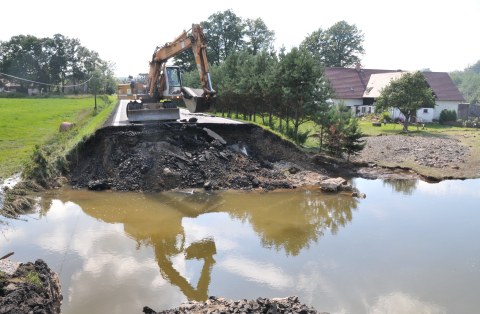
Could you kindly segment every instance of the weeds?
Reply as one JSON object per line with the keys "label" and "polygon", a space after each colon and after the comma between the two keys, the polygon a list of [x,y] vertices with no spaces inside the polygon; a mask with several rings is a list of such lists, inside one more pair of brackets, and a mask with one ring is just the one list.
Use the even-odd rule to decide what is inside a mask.
{"label": "weeds", "polygon": [[40,281],[38,273],[37,273],[32,270],[32,271],[29,272],[24,279],[25,282],[28,282],[37,285],[38,287],[42,287],[42,283]]}

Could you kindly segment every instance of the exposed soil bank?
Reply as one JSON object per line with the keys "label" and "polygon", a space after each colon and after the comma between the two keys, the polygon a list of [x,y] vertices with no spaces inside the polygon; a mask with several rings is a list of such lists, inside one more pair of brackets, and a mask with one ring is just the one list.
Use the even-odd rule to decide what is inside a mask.
{"label": "exposed soil bank", "polygon": [[144,191],[160,191],[174,189],[198,188],[213,189],[242,189],[246,190],[258,188],[269,190],[280,188],[292,188],[303,185],[315,185],[328,178],[328,172],[320,165],[314,164],[312,156],[298,148],[292,143],[260,127],[248,124],[238,125],[204,124],[158,124],[143,126],[107,127],[97,131],[94,138],[85,144],[78,163],[70,174],[70,182],[74,188],[81,188]]}
{"label": "exposed soil bank", "polygon": [[325,312],[320,313],[313,308],[309,308],[298,300],[298,297],[294,296],[283,298],[277,298],[271,299],[259,298],[256,300],[247,301],[246,299],[237,301],[229,301],[225,298],[219,298],[212,296],[205,302],[198,302],[192,301],[184,303],[179,308],[156,312],[147,306],[142,310],[146,314],[177,314],[181,313],[190,314],[202,314],[206,313],[219,314],[285,314],[289,313],[294,314],[329,314]]}
{"label": "exposed soil bank", "polygon": [[33,263],[29,262],[25,264],[21,263],[11,263],[8,259],[0,260],[0,314],[7,314],[33,313],[38,314],[56,314],[61,313],[61,306],[63,297],[60,290],[59,276],[50,269],[44,261],[40,259]]}

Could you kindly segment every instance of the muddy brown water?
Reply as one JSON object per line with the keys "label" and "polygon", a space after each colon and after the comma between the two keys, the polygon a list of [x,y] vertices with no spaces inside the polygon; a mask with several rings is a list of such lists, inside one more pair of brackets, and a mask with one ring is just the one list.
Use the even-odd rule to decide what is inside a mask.
{"label": "muddy brown water", "polygon": [[330,313],[476,313],[480,307],[480,205],[480,180],[446,181],[435,184],[411,180],[390,181],[353,179],[352,183],[359,191],[367,194],[367,199],[357,199],[343,194],[326,194],[313,189],[260,193],[227,191],[190,193],[172,192],[154,194],[97,192],[62,189],[45,195],[46,206],[38,213],[26,216],[29,222],[9,220],[7,225],[1,225],[0,252],[16,251],[11,260],[27,262],[42,258],[60,277],[64,298],[62,309],[63,314],[82,313],[140,313],[145,304],[156,310],[172,308],[187,300],[204,300],[209,294],[234,300],[295,295],[308,305]]}

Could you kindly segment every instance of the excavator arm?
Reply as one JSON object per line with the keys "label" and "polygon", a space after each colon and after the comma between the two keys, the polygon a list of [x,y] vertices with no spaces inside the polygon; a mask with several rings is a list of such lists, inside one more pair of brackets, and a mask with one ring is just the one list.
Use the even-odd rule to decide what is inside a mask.
{"label": "excavator arm", "polygon": [[148,93],[151,98],[163,98],[165,75],[161,75],[164,71],[166,62],[173,57],[191,48],[193,51],[202,86],[202,90],[196,90],[186,87],[182,87],[182,92],[184,100],[189,110],[195,112],[202,112],[209,108],[213,107],[216,97],[216,93],[213,89],[209,72],[206,53],[206,41],[201,26],[193,23],[190,36],[184,30],[174,41],[170,42],[159,48],[157,48],[152,57],[149,74],[146,82]]}

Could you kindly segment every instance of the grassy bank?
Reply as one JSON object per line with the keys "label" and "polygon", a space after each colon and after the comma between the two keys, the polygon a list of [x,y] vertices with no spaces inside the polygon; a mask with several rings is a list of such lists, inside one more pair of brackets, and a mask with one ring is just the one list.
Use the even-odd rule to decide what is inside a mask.
{"label": "grassy bank", "polygon": [[[51,155],[65,156],[84,138],[95,131],[108,117],[112,110],[111,102],[116,105],[116,100],[113,96],[104,99],[97,97],[98,112],[94,112],[94,99],[92,95],[88,96],[81,95],[62,98],[0,98],[0,180],[23,170],[24,166],[30,161],[34,149],[48,151]],[[76,123],[76,127],[68,132],[59,133],[59,127],[62,122],[69,122]]]}

